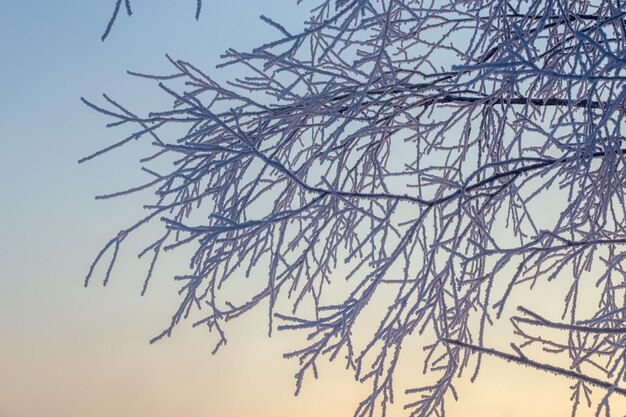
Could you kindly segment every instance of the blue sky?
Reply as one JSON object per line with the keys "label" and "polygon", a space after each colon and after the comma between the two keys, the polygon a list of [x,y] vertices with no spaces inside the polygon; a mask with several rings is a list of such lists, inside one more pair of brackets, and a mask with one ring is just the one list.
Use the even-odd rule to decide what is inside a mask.
{"label": "blue sky", "polygon": [[[0,236],[0,333],[0,416],[106,416],[173,415],[180,411],[192,416],[211,415],[221,409],[225,416],[241,415],[259,404],[238,402],[235,388],[250,391],[249,397],[261,400],[266,394],[254,394],[264,383],[261,378],[248,378],[262,367],[261,357],[247,355],[251,340],[248,336],[218,357],[210,356],[210,340],[200,332],[181,333],[179,337],[151,347],[147,341],[164,326],[176,301],[170,279],[175,264],[163,267],[147,297],[139,298],[144,264],[137,264],[131,255],[122,261],[107,289],[97,284],[85,289],[82,284],[85,271],[104,241],[141,214],[139,197],[98,203],[93,196],[137,183],[142,179],[135,163],[140,153],[137,146],[79,166],[78,159],[119,138],[104,127],[107,120],[80,103],[81,95],[97,102],[104,91],[137,111],[147,110],[146,102],[163,99],[152,83],[127,77],[126,70],[167,72],[166,52],[206,68],[213,68],[226,47],[251,48],[259,40],[273,35],[257,17],[263,12],[283,17],[287,24],[302,20],[290,14],[304,9],[278,1],[249,1],[206,4],[200,22],[193,20],[195,2],[135,1],[132,19],[122,15],[106,43],[100,40],[114,1],[4,2],[0,17],[2,109],[0,113],[0,191],[3,197],[0,212],[5,221]],[[282,351],[265,340],[265,328],[260,325],[254,353],[265,352],[281,366],[282,376],[275,389],[281,391],[287,405],[292,399],[294,367],[279,358]],[[238,332],[249,335],[253,326]]]}

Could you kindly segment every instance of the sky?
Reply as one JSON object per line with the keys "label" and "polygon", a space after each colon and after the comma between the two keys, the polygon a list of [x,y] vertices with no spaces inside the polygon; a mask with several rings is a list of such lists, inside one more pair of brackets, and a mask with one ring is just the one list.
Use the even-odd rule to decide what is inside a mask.
{"label": "sky", "polygon": [[[298,29],[308,7],[286,0],[207,1],[200,21],[194,21],[195,1],[135,0],[133,18],[122,15],[105,43],[99,40],[113,7],[113,0],[3,1],[0,17],[0,84],[2,91],[0,118],[0,215],[3,220],[0,244],[0,416],[25,417],[175,416],[200,417],[351,416],[356,404],[367,392],[340,364],[324,365],[319,380],[306,379],[301,396],[293,397],[296,363],[284,360],[281,354],[299,345],[297,336],[278,333],[268,340],[264,310],[232,326],[228,345],[214,357],[211,353],[213,339],[205,333],[182,325],[173,338],[151,345],[147,341],[162,330],[177,302],[176,287],[170,279],[182,262],[171,258],[160,267],[146,296],[140,297],[145,265],[133,258],[133,245],[121,259],[107,288],[97,282],[85,289],[82,282],[89,265],[106,240],[141,215],[142,195],[110,201],[95,201],[94,196],[136,184],[142,179],[136,165],[141,149],[135,145],[83,165],[76,161],[118,138],[104,127],[107,120],[81,103],[80,96],[97,101],[103,92],[135,109],[163,99],[152,83],[127,77],[126,71],[167,72],[166,53],[193,62],[219,80],[233,75],[215,69],[220,54],[230,46],[245,51],[274,36],[272,30],[257,18],[264,13],[290,28]],[[568,381],[487,359],[479,381],[459,387],[463,402],[449,404],[449,417],[549,417],[568,414]],[[409,360],[398,379],[420,381],[421,368]],[[392,417],[403,415],[400,404],[392,411]]]}

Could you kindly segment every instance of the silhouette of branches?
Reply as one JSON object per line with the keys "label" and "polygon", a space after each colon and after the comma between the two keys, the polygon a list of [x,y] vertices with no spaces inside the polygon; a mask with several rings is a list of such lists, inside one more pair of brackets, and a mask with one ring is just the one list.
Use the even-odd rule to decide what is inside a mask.
{"label": "silhouette of branches", "polygon": [[[133,12],[131,6],[131,0],[115,0],[114,10],[101,37],[101,40],[104,41],[109,35],[119,15],[123,2],[126,13],[129,17],[132,16]],[[196,0],[196,4],[195,19],[198,20],[200,16],[202,8],[202,0]]]}
{"label": "silhouette of branches", "polygon": [[[161,223],[162,235],[139,255],[153,254],[143,291],[162,252],[193,248],[189,272],[179,276],[181,302],[167,327],[153,341],[170,335],[185,318],[217,334],[216,350],[226,342],[227,323],[255,309],[268,308],[268,329],[306,333],[302,346],[284,356],[297,360],[296,393],[307,374],[316,375],[320,359],[342,359],[358,380],[371,386],[371,394],[356,407],[355,417],[383,414],[394,400],[394,375],[406,344],[419,342],[424,348],[424,371],[435,381],[406,391],[410,416],[443,415],[446,398],[458,396],[453,384],[464,369],[473,367],[475,379],[484,354],[576,379],[571,391],[574,415],[583,399],[591,404],[591,386],[606,391],[596,410],[609,415],[609,396],[625,394],[626,352],[626,276],[624,268],[626,234],[624,117],[626,92],[625,13],[620,1],[524,1],[325,0],[316,2],[302,32],[292,33],[265,15],[261,19],[279,33],[278,38],[249,52],[228,49],[220,66],[234,69],[229,83],[219,83],[191,63],[168,57],[173,72],[163,75],[131,74],[155,82],[173,105],[140,116],[105,95],[103,104],[84,99],[85,103],[113,120],[110,127],[134,126],[133,134],[88,157],[85,161],[139,139],[152,151],[140,163],[151,179],[125,191],[99,197],[107,198],[147,189],[155,191],[146,216],[112,238],[96,258],[86,278],[87,285],[100,263],[106,263],[105,284],[125,238],[148,223]],[[489,346],[491,324],[508,318],[516,341],[512,354]],[[535,313],[529,305],[539,299],[550,300],[545,313]],[[516,311],[514,294],[535,291]],[[569,368],[550,364],[552,358],[569,361]],[[105,37],[122,6],[119,0]]]}

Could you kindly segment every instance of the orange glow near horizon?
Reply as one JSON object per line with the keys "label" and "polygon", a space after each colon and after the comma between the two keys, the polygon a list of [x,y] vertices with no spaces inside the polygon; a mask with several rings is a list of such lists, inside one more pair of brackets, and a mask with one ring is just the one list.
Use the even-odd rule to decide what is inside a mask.
{"label": "orange glow near horizon", "polygon": [[[258,417],[351,417],[359,401],[367,395],[367,386],[356,383],[340,361],[320,366],[320,379],[316,381],[311,375],[304,381],[302,393],[297,397],[293,396],[296,362],[281,358],[283,353],[298,346],[299,336],[277,332],[270,340],[266,335],[265,317],[258,315],[231,324],[229,344],[215,356],[211,355],[211,339],[201,330],[182,326],[173,338],[151,345],[146,342],[158,327],[157,309],[164,313],[157,297],[139,299],[136,295],[128,296],[128,285],[116,285],[103,292],[97,289],[81,290],[92,311],[66,311],[63,325],[74,330],[53,337],[44,330],[32,340],[3,341],[0,365],[4,374],[13,375],[12,379],[0,379],[0,391],[3,397],[0,407],[0,416],[34,417],[43,415],[53,417],[132,417],[139,416],[164,417],[183,415],[190,417],[220,416],[227,417],[253,416]],[[484,356],[481,372],[475,383],[469,383],[470,371],[456,385],[461,401],[447,400],[447,416],[452,417],[549,417],[570,415],[570,380]],[[389,417],[401,417],[407,414],[402,405],[417,398],[403,395],[403,389],[417,386],[424,381],[419,361],[411,357],[413,347],[407,346],[396,377],[396,402],[389,410]],[[596,410],[582,405],[579,417],[593,416]],[[626,410],[626,401],[613,401],[613,411]],[[109,310],[110,303],[116,301],[118,314]],[[49,326],[61,325],[52,321]]]}

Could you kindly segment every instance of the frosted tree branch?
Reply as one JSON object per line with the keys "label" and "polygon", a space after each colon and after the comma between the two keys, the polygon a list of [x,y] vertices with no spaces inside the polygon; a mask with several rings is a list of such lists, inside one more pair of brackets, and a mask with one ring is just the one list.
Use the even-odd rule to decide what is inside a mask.
{"label": "frosted tree branch", "polygon": [[[626,351],[626,217],[625,193],[626,33],[623,4],[613,1],[310,0],[310,17],[299,32],[289,31],[282,23],[263,15],[260,19],[278,33],[277,39],[246,53],[229,48],[220,66],[238,74],[222,84],[191,63],[168,56],[170,74],[129,73],[152,82],[172,104],[142,112],[128,109],[109,97],[83,102],[110,120],[109,127],[126,131],[112,144],[80,160],[85,162],[140,140],[147,151],[140,164],[147,179],[124,190],[99,196],[106,199],[152,189],[155,198],[145,205],[146,215],[108,240],[89,269],[85,284],[102,275],[105,285],[127,237],[151,227],[160,230],[160,237],[147,243],[140,256],[151,255],[143,293],[163,252],[191,253],[188,271],[180,271],[180,303],[163,331],[153,341],[169,336],[186,320],[215,334],[215,352],[227,342],[228,323],[260,310],[267,312],[268,333],[276,330],[302,333],[302,344],[284,355],[297,363],[296,393],[309,375],[317,376],[320,360],[339,360],[371,391],[356,407],[355,417],[384,414],[396,397],[394,377],[404,356],[421,348],[425,377],[404,390],[407,414],[422,417],[444,414],[446,400],[464,397],[454,386],[459,378],[477,378],[483,353],[574,379],[571,401],[574,416],[585,403],[608,415],[613,394],[625,395]],[[509,325],[513,355],[492,344],[495,323]],[[105,35],[109,32],[123,4],[119,1]],[[592,400],[592,388],[604,390],[602,400]],[[532,302],[550,299],[545,311]],[[567,361],[568,367],[554,365],[552,361]]]}

